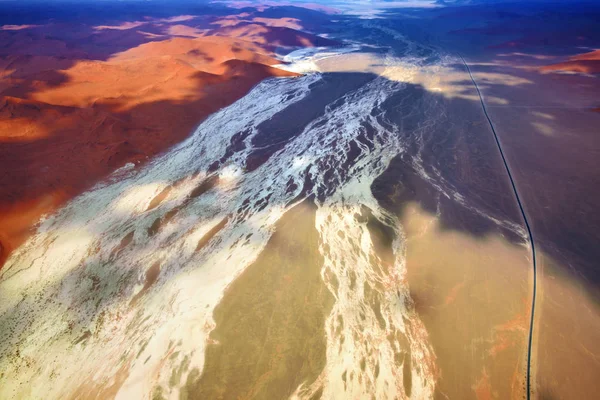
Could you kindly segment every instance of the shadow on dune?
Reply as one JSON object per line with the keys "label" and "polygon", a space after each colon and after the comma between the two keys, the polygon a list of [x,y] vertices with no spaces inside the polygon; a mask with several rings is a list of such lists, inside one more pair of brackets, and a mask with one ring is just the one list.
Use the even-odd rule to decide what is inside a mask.
{"label": "shadow on dune", "polygon": [[[0,126],[4,134],[0,139],[0,168],[11,172],[0,177],[0,212],[5,222],[0,232],[0,264],[30,233],[31,227],[41,215],[50,212],[128,162],[141,163],[184,139],[202,119],[245,94],[256,83],[269,76],[289,74],[269,67],[276,60],[267,56],[271,47],[245,41],[278,42],[278,46],[319,45],[333,42],[304,32],[255,23],[261,30],[252,37],[242,37],[231,49],[235,57],[216,66],[218,60],[197,48],[173,57],[164,73],[173,74],[173,70],[200,69],[190,76],[185,96],[178,87],[163,100],[150,100],[123,110],[123,105],[130,101],[119,87],[119,81],[144,80],[143,64],[130,67],[103,63],[128,50],[141,49],[143,44],[168,41],[179,36],[168,33],[169,27],[176,25],[205,29],[209,33],[228,36],[210,24],[213,19],[231,12],[228,8],[216,6],[171,5],[163,8],[145,5],[108,3],[105,8],[93,3],[70,4],[28,4],[3,3],[0,7],[7,10],[0,21],[0,62],[3,84],[0,88]],[[91,99],[82,98],[78,93],[64,93],[55,98],[35,100],[42,93],[72,86],[74,91],[85,90],[86,76],[72,76],[80,71],[92,75],[88,80],[97,80],[98,75],[107,74],[107,86],[112,72],[124,75],[116,78],[117,98],[111,97],[111,92],[91,94]],[[173,85],[159,74],[156,82],[149,82],[134,95],[152,95],[153,91],[169,91]],[[193,38],[178,38],[180,42],[195,43]],[[204,72],[202,62],[213,65]],[[255,57],[248,57],[248,51],[255,51]],[[201,65],[189,65],[188,58]],[[230,43],[220,44],[225,51]],[[267,14],[255,12],[258,17]],[[179,17],[191,13],[197,15]],[[155,58],[152,62],[164,62]]]}
{"label": "shadow on dune", "polygon": [[[265,65],[240,61],[235,64],[226,64],[223,75],[206,78],[205,73],[197,72],[196,77],[199,96],[192,100],[174,101],[166,100],[137,105],[126,111],[119,111],[108,104],[98,104],[88,108],[58,106],[11,97],[4,97],[1,112],[6,119],[5,123],[15,122],[11,129],[38,129],[43,132],[40,137],[30,140],[0,143],[0,168],[11,173],[0,177],[0,194],[3,203],[1,207],[5,214],[19,213],[20,203],[37,202],[60,191],[58,199],[52,199],[49,205],[53,208],[86,189],[113,171],[129,162],[142,163],[185,138],[202,119],[247,93],[253,85],[265,78],[279,73],[275,70]],[[19,228],[25,229],[38,218]],[[41,121],[44,125],[36,128]]]}

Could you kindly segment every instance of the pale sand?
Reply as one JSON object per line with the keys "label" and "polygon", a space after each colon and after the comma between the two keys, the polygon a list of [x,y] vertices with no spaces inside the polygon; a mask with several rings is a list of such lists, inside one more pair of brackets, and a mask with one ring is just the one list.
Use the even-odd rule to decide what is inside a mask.
{"label": "pale sand", "polygon": [[435,390],[439,398],[462,399],[474,398],[481,399],[521,399],[524,392],[526,357],[526,344],[529,322],[531,280],[532,274],[529,248],[512,244],[495,234],[477,238],[465,233],[444,229],[437,218],[412,203],[405,206],[401,219],[407,238],[407,280],[416,309],[426,328],[435,353],[440,376]]}

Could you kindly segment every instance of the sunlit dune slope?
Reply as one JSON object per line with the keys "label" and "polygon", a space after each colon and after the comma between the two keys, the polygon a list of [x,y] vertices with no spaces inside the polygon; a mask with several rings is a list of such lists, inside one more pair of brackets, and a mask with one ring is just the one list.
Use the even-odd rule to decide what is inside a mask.
{"label": "sunlit dune slope", "polygon": [[543,72],[554,72],[556,71],[595,74],[600,73],[600,50],[597,50],[589,52],[570,57],[567,61],[542,67],[539,69]]}
{"label": "sunlit dune slope", "polygon": [[[205,37],[196,39],[176,38],[164,41],[147,43],[127,51],[119,53],[105,62],[91,61],[78,61],[70,68],[60,72],[66,82],[34,92],[31,97],[37,100],[53,104],[87,107],[97,104],[104,104],[120,110],[141,104],[165,100],[174,101],[186,101],[202,99],[207,95],[203,89],[207,85],[221,83],[233,77],[255,76],[259,70],[259,75],[290,75],[285,72],[266,67],[278,62],[274,58],[259,53],[260,49],[253,45],[229,38],[217,37]],[[245,66],[234,73],[227,62],[235,60]]]}
{"label": "sunlit dune slope", "polygon": [[291,76],[295,74],[270,67],[279,62],[259,45],[237,38],[207,36],[199,38],[176,38],[146,43],[115,54],[105,60],[77,59],[71,50],[61,57],[61,49],[55,46],[46,50],[28,47],[23,52],[0,58],[0,169],[11,172],[0,177],[0,267],[12,250],[25,240],[38,219],[127,163],[143,162],[185,138],[203,118],[241,97],[260,80],[273,76]]}

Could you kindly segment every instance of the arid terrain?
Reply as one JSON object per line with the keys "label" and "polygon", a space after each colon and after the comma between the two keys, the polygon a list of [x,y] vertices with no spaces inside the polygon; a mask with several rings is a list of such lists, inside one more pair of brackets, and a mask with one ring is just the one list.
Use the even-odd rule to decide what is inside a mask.
{"label": "arid terrain", "polygon": [[311,47],[335,42],[300,31],[296,19],[255,17],[247,13],[222,17],[206,15],[201,17],[183,15],[166,18],[147,18],[140,21],[116,21],[109,25],[89,25],[73,21],[26,25],[3,25],[0,29],[0,94],[0,168],[11,173],[3,175],[0,185],[0,263],[4,263],[9,254],[31,234],[33,226],[43,214],[51,213],[66,201],[103,179],[110,173],[128,163],[140,164],[187,137],[203,118],[238,99],[257,83],[269,76],[291,76],[295,74],[271,67],[278,62],[271,51],[277,47]]}
{"label": "arid terrain", "polygon": [[581,399],[599,391],[600,349],[600,207],[600,80],[600,7],[591,3],[414,0],[406,2],[286,1],[245,2],[135,1],[41,2],[0,2],[0,399],[409,399]]}

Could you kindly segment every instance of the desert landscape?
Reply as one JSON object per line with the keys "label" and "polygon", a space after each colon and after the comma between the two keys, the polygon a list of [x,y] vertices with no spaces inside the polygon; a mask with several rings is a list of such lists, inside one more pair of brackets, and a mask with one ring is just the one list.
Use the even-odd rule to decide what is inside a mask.
{"label": "desert landscape", "polygon": [[3,170],[11,170],[10,177],[5,175],[0,188],[0,218],[3,222],[0,234],[0,262],[4,263],[9,254],[29,236],[32,227],[42,215],[50,212],[129,162],[140,164],[185,138],[203,118],[243,96],[253,86],[266,77],[294,75],[272,67],[277,61],[272,51],[277,47],[289,47],[326,45],[334,42],[292,28],[298,28],[293,19],[253,17],[243,14],[223,17],[204,16],[200,18],[185,15],[166,18],[148,18],[142,21],[120,21],[115,25],[81,25],[78,21],[28,25],[3,25],[0,33],[2,81],[1,127],[3,135],[0,158]]}
{"label": "desert landscape", "polygon": [[13,399],[427,399],[582,399],[597,391],[600,350],[600,213],[597,200],[600,187],[600,57],[600,7],[591,3],[564,4],[533,0],[517,4],[498,0],[419,0],[387,2],[305,1],[99,1],[75,2],[0,1],[0,398]]}

